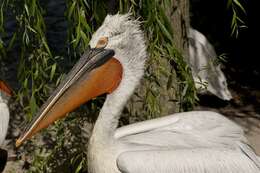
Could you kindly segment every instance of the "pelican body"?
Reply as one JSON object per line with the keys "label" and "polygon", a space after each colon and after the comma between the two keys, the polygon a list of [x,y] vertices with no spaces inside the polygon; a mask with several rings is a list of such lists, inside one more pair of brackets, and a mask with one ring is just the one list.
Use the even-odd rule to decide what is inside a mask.
{"label": "pelican body", "polygon": [[241,128],[237,125],[223,116],[213,112],[191,112],[179,113],[118,128],[118,123],[122,110],[126,103],[133,93],[144,73],[144,65],[147,58],[146,46],[143,33],[140,29],[140,22],[130,19],[129,15],[116,15],[112,16],[107,16],[103,24],[94,34],[90,42],[91,49],[88,50],[74,67],[62,84],[58,87],[36,115],[34,120],[30,123],[17,141],[16,145],[18,146],[24,141],[32,136],[39,131],[76,108],[80,105],[101,94],[107,93],[107,97],[96,121],[88,146],[88,169],[89,173],[201,173],[260,173],[260,164],[258,158],[248,143]]}
{"label": "pelican body", "polygon": [[3,144],[4,143],[8,128],[9,120],[9,111],[7,103],[9,98],[11,95],[11,90],[8,86],[7,84],[0,80],[0,172],[2,172],[3,171],[6,164],[8,158],[8,154],[6,150],[1,148]]}

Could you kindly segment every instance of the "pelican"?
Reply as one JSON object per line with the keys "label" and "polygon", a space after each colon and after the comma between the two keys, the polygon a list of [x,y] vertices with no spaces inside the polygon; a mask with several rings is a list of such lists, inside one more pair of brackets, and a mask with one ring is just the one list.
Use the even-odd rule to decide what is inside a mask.
{"label": "pelican", "polygon": [[[189,54],[188,63],[191,68],[194,81],[195,81],[196,87],[201,94],[204,94],[208,92],[214,95],[223,100],[227,100],[227,101],[232,99],[232,95],[228,89],[226,78],[223,72],[221,71],[220,64],[214,66],[214,62],[216,62],[217,55],[215,51],[213,46],[207,39],[203,34],[193,28],[190,28],[188,33],[189,43]],[[204,87],[206,83],[206,88]]]}
{"label": "pelican", "polygon": [[[8,86],[7,84],[0,80],[0,146],[1,148],[3,144],[4,143],[8,128],[9,120],[9,110],[7,104],[8,100],[11,95],[11,90]],[[8,159],[8,152],[4,149],[2,149],[0,148],[0,172],[2,172],[5,166]]]}
{"label": "pelican", "polygon": [[213,112],[205,112],[199,111],[179,113],[118,128],[118,123],[122,110],[138,84],[144,73],[144,67],[147,55],[144,35],[140,28],[140,22],[133,20],[129,14],[122,15],[118,14],[113,16],[108,15],[105,19],[101,27],[94,33],[90,42],[91,49],[88,49],[79,61],[73,68],[67,77],[55,91],[41,108],[38,113],[21,135],[16,142],[16,146],[18,146],[27,139],[31,137],[39,131],[55,121],[63,117],[80,105],[101,94],[108,94],[94,126],[93,131],[88,144],[88,173],[203,173],[260,173],[260,164],[258,158],[248,143],[241,128],[237,125],[223,116]]}

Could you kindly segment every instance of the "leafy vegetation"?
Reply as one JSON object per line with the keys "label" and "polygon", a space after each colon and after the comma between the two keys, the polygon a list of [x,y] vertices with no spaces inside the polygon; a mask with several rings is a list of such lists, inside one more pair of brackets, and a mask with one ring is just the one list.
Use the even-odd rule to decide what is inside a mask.
{"label": "leafy vegetation", "polygon": [[[191,109],[196,102],[197,98],[196,95],[196,91],[190,70],[183,57],[179,50],[178,51],[174,42],[174,34],[170,19],[169,18],[166,13],[168,7],[172,7],[172,0],[156,1],[152,1],[146,0],[138,2],[132,1],[121,0],[119,3],[119,11],[122,13],[127,12],[130,8],[130,12],[137,16],[140,16],[142,21],[144,21],[143,27],[146,32],[146,35],[148,39],[148,50],[150,59],[149,59],[146,76],[145,76],[148,81],[150,87],[146,91],[146,95],[144,105],[144,109],[147,109],[151,118],[162,114],[163,111],[160,103],[157,103],[161,100],[159,98],[162,91],[157,89],[162,87],[162,83],[160,79],[163,75],[166,78],[167,82],[165,82],[166,87],[163,89],[168,90],[172,87],[174,87],[175,99],[176,100],[172,102],[178,102],[179,111]],[[173,78],[178,78],[178,81],[173,80]],[[174,85],[174,81],[178,83],[178,85]],[[165,63],[171,64],[169,66],[165,65]],[[176,75],[175,70],[177,73]]]}
{"label": "leafy vegetation", "polygon": [[[92,34],[101,24],[108,12],[107,2],[102,0],[98,1],[92,0],[65,0],[65,11],[64,20],[67,24],[66,32],[67,38],[65,45],[65,52],[58,52],[51,48],[56,46],[51,45],[47,36],[47,30],[48,26],[46,23],[47,8],[43,1],[37,0],[22,0],[16,1],[6,0],[2,0],[0,8],[0,60],[2,61],[7,54],[12,51],[14,44],[18,45],[19,55],[19,60],[18,77],[20,85],[19,89],[16,94],[17,99],[26,112],[28,122],[45,100],[53,89],[62,79],[65,73],[77,60],[83,52],[88,44]],[[172,25],[165,12],[167,7],[172,6],[172,0],[117,0],[113,10],[122,13],[131,12],[135,18],[139,18],[146,35],[150,59],[148,63],[144,81],[144,96],[137,92],[134,94],[140,101],[144,117],[137,117],[140,114],[130,102],[127,108],[124,112],[129,117],[135,117],[133,121],[151,118],[164,114],[163,106],[161,102],[162,94],[168,95],[170,92],[169,100],[176,104],[180,111],[191,109],[197,100],[196,91],[190,70],[183,57],[180,51],[176,49]],[[85,133],[80,129],[87,128],[83,122],[92,122],[92,119],[86,117],[90,115],[96,115],[102,104],[104,97],[100,97],[95,99],[81,108],[63,121],[58,122],[46,132],[45,131],[43,136],[47,136],[51,147],[45,149],[41,148],[27,151],[33,153],[33,158],[29,172],[60,172],[65,169],[69,172],[85,172],[87,167],[85,150],[86,140]],[[15,17],[17,27],[11,38],[6,42],[1,39],[5,34],[5,17],[8,8]],[[228,6],[232,8],[234,14],[237,14],[237,9],[245,10],[237,0],[228,0]],[[232,19],[232,33],[236,33],[238,27],[242,20],[236,15],[234,21]],[[58,0],[52,3],[59,5],[62,0]],[[166,93],[161,92],[166,89]],[[130,119],[126,122],[132,122]],[[80,113],[81,117],[77,117]],[[58,64],[64,64],[64,66]]]}
{"label": "leafy vegetation", "polygon": [[246,9],[245,11],[244,7],[239,0],[228,0],[227,3],[227,7],[232,10],[233,15],[232,16],[231,28],[232,32],[231,30],[231,35],[234,35],[235,37],[239,37],[238,36],[240,29],[248,27],[245,24],[244,20],[240,18],[242,17],[241,16],[245,15],[246,13]]}

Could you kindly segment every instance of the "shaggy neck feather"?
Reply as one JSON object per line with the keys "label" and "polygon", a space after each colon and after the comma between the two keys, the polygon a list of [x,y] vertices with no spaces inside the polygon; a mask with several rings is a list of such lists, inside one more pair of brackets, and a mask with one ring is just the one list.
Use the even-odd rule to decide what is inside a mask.
{"label": "shaggy neck feather", "polygon": [[92,137],[94,136],[97,139],[104,141],[107,139],[107,141],[114,139],[114,133],[118,126],[118,122],[122,111],[126,103],[134,91],[135,88],[138,83],[139,79],[139,77],[134,78],[130,73],[132,73],[126,69],[128,68],[124,68],[124,70],[122,80],[120,84],[116,90],[112,93],[108,95],[107,96],[106,100],[101,110],[93,130]]}

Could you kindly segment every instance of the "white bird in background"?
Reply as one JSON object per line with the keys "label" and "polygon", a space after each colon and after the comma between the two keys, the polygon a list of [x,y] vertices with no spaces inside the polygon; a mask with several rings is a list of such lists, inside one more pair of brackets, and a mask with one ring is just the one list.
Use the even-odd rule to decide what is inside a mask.
{"label": "white bird in background", "polygon": [[224,74],[221,70],[219,63],[216,63],[217,59],[217,55],[214,48],[203,34],[196,30],[190,27],[188,36],[189,40],[189,56],[187,62],[191,68],[194,81],[195,81],[196,87],[200,93],[204,94],[208,92],[214,95],[223,100],[228,100],[232,99],[232,95],[228,89],[226,78]]}
{"label": "white bird in background", "polygon": [[179,113],[118,128],[118,123],[122,110],[138,84],[144,73],[144,66],[147,56],[144,34],[140,29],[138,21],[130,19],[129,15],[117,15],[107,16],[103,24],[94,34],[90,42],[91,47],[95,46],[99,47],[88,50],[70,72],[64,81],[42,107],[34,119],[21,135],[15,144],[18,146],[25,140],[74,109],[92,98],[107,92],[107,96],[94,127],[89,143],[88,150],[88,165],[89,173],[200,173],[204,172],[209,173],[260,173],[260,162],[245,138],[242,128],[218,113],[198,111]]}
{"label": "white bird in background", "polygon": [[4,82],[0,80],[0,168],[0,172],[2,172],[6,164],[8,156],[8,154],[6,150],[2,149],[1,148],[3,145],[7,133],[9,121],[9,111],[7,103],[9,98],[11,95],[11,90]]}

